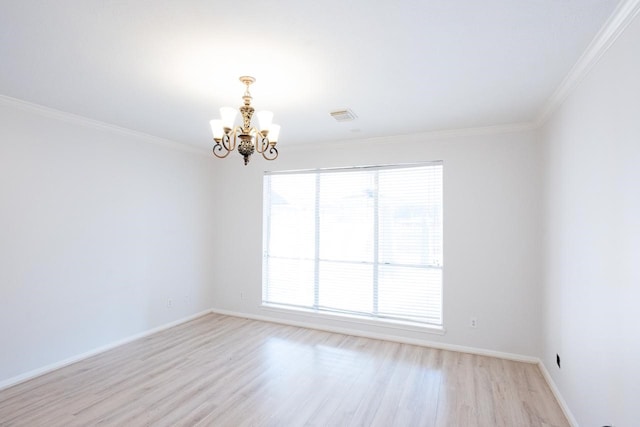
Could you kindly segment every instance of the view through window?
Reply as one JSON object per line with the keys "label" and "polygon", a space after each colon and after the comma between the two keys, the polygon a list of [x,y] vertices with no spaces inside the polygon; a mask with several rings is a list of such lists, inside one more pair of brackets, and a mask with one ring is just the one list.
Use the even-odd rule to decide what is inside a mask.
{"label": "view through window", "polygon": [[443,234],[442,229],[443,199],[443,167],[441,161],[416,165],[354,168],[346,169],[267,173],[264,178],[264,223],[263,304],[327,312],[342,313],[370,318],[400,320],[442,326],[442,310]]}

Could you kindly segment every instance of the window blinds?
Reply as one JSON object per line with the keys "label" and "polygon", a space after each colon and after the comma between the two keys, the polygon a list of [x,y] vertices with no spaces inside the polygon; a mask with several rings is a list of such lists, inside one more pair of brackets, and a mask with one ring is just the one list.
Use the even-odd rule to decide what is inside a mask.
{"label": "window blinds", "polygon": [[442,233],[443,167],[441,161],[413,166],[377,167],[265,174],[264,180],[264,223],[263,304],[303,308],[368,317],[442,325]]}

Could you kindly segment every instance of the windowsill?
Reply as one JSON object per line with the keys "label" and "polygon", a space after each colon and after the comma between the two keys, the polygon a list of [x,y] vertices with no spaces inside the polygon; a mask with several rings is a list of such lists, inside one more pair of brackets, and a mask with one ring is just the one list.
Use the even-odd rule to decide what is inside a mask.
{"label": "windowsill", "polygon": [[388,319],[375,319],[340,313],[334,313],[302,308],[286,307],[274,304],[263,303],[260,307],[262,310],[290,314],[303,315],[310,318],[338,321],[378,327],[398,329],[408,331],[441,335],[445,335],[446,331],[444,327],[414,322]]}

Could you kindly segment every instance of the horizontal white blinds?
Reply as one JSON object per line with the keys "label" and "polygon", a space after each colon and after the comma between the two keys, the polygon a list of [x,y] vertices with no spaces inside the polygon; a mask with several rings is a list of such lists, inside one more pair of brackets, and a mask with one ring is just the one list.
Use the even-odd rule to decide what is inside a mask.
{"label": "horizontal white blinds", "polygon": [[430,163],[416,166],[363,168],[276,174],[267,174],[264,178],[264,231],[263,303],[345,313],[370,317],[404,320],[442,325],[442,163]]}

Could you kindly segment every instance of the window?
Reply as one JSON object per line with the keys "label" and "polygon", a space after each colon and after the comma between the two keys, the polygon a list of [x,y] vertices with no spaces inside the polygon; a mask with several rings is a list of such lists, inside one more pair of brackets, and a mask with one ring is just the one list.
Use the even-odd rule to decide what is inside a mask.
{"label": "window", "polygon": [[442,191],[443,167],[441,162],[408,166],[374,167],[313,171],[267,173],[264,178],[264,220],[263,305],[307,309],[323,312],[341,313],[370,318],[406,321],[442,326]]}

